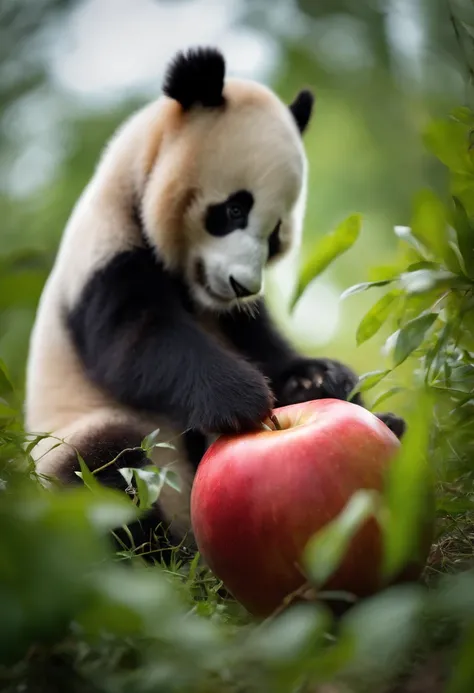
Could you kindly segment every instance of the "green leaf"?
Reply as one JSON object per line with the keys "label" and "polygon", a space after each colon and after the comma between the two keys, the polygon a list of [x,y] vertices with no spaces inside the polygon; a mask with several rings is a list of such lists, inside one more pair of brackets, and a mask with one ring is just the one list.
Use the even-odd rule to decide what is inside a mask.
{"label": "green leaf", "polygon": [[452,515],[461,514],[474,511],[474,496],[456,497],[451,498],[449,497],[443,496],[437,500],[436,509],[444,513],[448,513]]}
{"label": "green leaf", "polygon": [[80,466],[80,471],[75,473],[83,480],[85,485],[89,490],[94,491],[100,490],[100,485],[93,473],[89,470],[84,460],[78,451],[76,451],[76,455]]}
{"label": "green leaf", "polygon": [[180,477],[177,473],[173,471],[168,468],[163,468],[163,472],[165,476],[165,483],[172,488],[178,492],[181,492],[182,488]]}
{"label": "green leaf", "polygon": [[420,554],[422,537],[426,538],[428,530],[432,531],[432,521],[434,517],[434,499],[431,470],[428,463],[429,439],[433,405],[428,392],[422,391],[417,396],[411,415],[407,417],[408,424],[399,453],[389,468],[388,481],[385,494],[387,511],[383,524],[384,550],[384,575],[390,579],[395,576],[413,559],[425,558]]}
{"label": "green leaf", "polygon": [[337,569],[343,561],[352,539],[362,526],[371,516],[377,514],[378,502],[378,496],[374,491],[358,490],[352,497],[339,515],[310,539],[304,551],[303,560],[305,567],[310,578],[318,587],[322,586]]}
{"label": "green leaf", "polygon": [[393,358],[396,367],[406,360],[408,356],[420,346],[424,340],[426,333],[434,323],[438,317],[438,313],[429,313],[418,317],[405,324],[399,331],[395,345]]}
{"label": "green leaf", "polygon": [[343,300],[349,296],[357,294],[365,291],[371,288],[380,287],[387,285],[393,282],[395,278],[389,279],[370,282],[365,282],[354,285],[345,290],[340,296],[340,300]]}
{"label": "green leaf", "polygon": [[392,369],[387,369],[385,370],[378,370],[369,372],[365,374],[360,377],[358,383],[348,396],[348,400],[350,401],[356,393],[361,392],[367,391],[374,387],[390,373]]}
{"label": "green leaf", "polygon": [[365,681],[384,681],[384,686],[366,686],[356,690],[369,692],[395,690],[390,686],[386,685],[401,669],[409,656],[410,650],[416,649],[423,634],[423,615],[426,602],[425,590],[419,585],[398,585],[382,591],[370,599],[362,600],[356,604],[343,620],[341,626],[341,634],[351,635],[356,645],[349,667],[354,680],[357,680],[357,673],[361,674]]}
{"label": "green leaf", "polygon": [[439,270],[440,268],[439,264],[434,262],[424,260],[410,264],[407,268],[407,272],[412,272],[423,269],[435,270]]}
{"label": "green leaf", "polygon": [[425,134],[424,139],[428,149],[434,153],[440,160],[444,164],[449,168],[451,172],[472,175],[474,174],[474,159],[472,153],[469,152],[468,127],[463,123],[453,120],[433,121],[428,127]]}
{"label": "green leaf", "polygon": [[141,444],[141,448],[148,454],[152,450],[155,445],[157,440],[160,433],[160,429],[156,429],[144,438]]}
{"label": "green leaf", "polygon": [[371,407],[371,410],[374,411],[376,407],[380,406],[382,402],[384,402],[394,395],[404,390],[403,387],[396,386],[396,387],[391,388],[376,398]]}
{"label": "green leaf", "polygon": [[470,279],[474,281],[474,226],[470,221],[463,206],[459,200],[454,197],[454,204],[455,208],[453,221],[457,237],[458,245],[466,274]]}
{"label": "green leaf", "polygon": [[309,284],[327,268],[333,260],[348,250],[356,241],[359,236],[361,225],[361,216],[356,214],[350,216],[344,221],[338,225],[336,229],[322,238],[317,244],[307,260],[302,266],[296,291],[291,303],[291,309],[295,306]]}
{"label": "green leaf", "polygon": [[449,6],[456,20],[466,25],[466,28],[470,28],[474,33],[474,7],[472,4],[471,0],[450,0]]}
{"label": "green leaf", "polygon": [[137,490],[137,494],[139,502],[139,506],[141,510],[146,510],[151,508],[154,502],[158,497],[163,484],[159,484],[159,476],[152,472],[148,472],[142,469],[134,468],[133,470],[133,474]]}
{"label": "green leaf", "polygon": [[283,666],[290,661],[298,661],[309,649],[313,649],[318,640],[322,645],[324,633],[331,625],[330,618],[326,611],[316,604],[299,604],[290,609],[283,611],[277,619],[271,619],[263,622],[261,627],[252,631],[246,645],[250,656],[266,663],[279,667]]}
{"label": "green leaf", "polygon": [[456,120],[469,126],[472,127],[474,126],[474,114],[471,109],[465,106],[454,108],[451,112],[451,117]]}
{"label": "green leaf", "polygon": [[422,257],[426,257],[427,250],[420,241],[416,238],[412,232],[411,228],[407,226],[395,226],[394,229],[396,235],[402,240],[414,248],[418,254]]}
{"label": "green leaf", "polygon": [[152,451],[153,449],[158,448],[176,449],[176,446],[169,442],[165,441],[157,442],[160,433],[160,429],[157,429],[144,438],[141,444],[141,448],[148,456]]}
{"label": "green leaf", "polygon": [[107,494],[111,493],[110,489],[105,489],[101,494],[100,499],[95,503],[88,506],[87,514],[95,528],[101,531],[110,531],[115,529],[119,526],[128,524],[138,518],[138,512],[134,505],[124,496],[113,491],[114,497],[108,498]]}
{"label": "green leaf", "polygon": [[7,368],[5,363],[0,358],[0,392],[14,392],[14,387],[9,377]]}
{"label": "green leaf", "polygon": [[422,245],[430,250],[436,258],[445,262],[449,269],[455,272],[459,272],[459,264],[455,255],[449,245],[448,240],[448,229],[446,209],[444,205],[431,190],[422,190],[416,196],[414,202],[414,212],[411,226],[412,232],[415,237]]}
{"label": "green leaf", "polygon": [[447,689],[447,693],[465,693],[472,690],[474,678],[474,659],[473,655],[474,647],[474,625],[471,625],[463,639],[460,647],[456,653],[456,660],[452,669],[452,674]]}
{"label": "green leaf", "polygon": [[432,367],[433,365],[433,372],[435,376],[440,369],[442,364],[447,366],[445,359],[445,353],[443,350],[448,341],[453,329],[453,324],[448,321],[437,335],[436,341],[432,349],[427,352],[424,365],[425,377],[426,380],[433,377],[431,373]]}
{"label": "green leaf", "polygon": [[135,480],[140,510],[150,509],[156,502],[159,497],[165,483],[178,492],[182,491],[179,476],[173,471],[166,467],[161,469],[153,466],[140,469],[134,468],[121,468],[120,472],[129,486]]}
{"label": "green leaf", "polygon": [[413,271],[400,274],[400,286],[410,295],[414,295],[427,293],[435,289],[448,289],[457,286],[463,286],[466,282],[459,276],[447,270],[437,270],[421,269]]}
{"label": "green leaf", "polygon": [[392,312],[393,306],[396,300],[402,293],[398,290],[392,290],[380,298],[367,313],[359,324],[356,334],[356,341],[358,346],[376,334]]}

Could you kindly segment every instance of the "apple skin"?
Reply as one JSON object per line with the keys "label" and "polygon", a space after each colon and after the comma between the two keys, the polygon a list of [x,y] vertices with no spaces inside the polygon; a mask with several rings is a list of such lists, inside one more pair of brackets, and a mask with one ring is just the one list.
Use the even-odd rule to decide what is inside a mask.
{"label": "apple skin", "polygon": [[[388,427],[373,414],[360,406],[342,400],[322,399],[283,407],[273,410],[282,430],[263,430],[241,435],[223,436],[210,446],[199,465],[191,494],[191,520],[198,549],[211,571],[222,581],[229,592],[254,616],[266,617],[281,605],[284,598],[304,584],[305,578],[296,567],[311,536],[339,514],[355,491],[362,489],[382,490],[387,466],[399,450],[400,442]],[[323,588],[330,590],[343,590],[359,597],[369,596],[381,588],[382,537],[376,521],[371,517],[355,535],[341,565]],[[417,579],[425,563],[409,565],[400,579]],[[432,537],[425,547],[428,552]]]}

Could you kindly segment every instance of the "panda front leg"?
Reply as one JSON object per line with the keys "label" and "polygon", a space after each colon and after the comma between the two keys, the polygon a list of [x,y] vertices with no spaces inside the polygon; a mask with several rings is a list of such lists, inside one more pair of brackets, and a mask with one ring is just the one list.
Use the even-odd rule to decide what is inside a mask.
{"label": "panda front leg", "polygon": [[[221,318],[221,329],[239,351],[258,365],[260,369],[271,381],[276,406],[284,406],[312,400],[330,398],[347,400],[351,392],[358,382],[358,375],[346,365],[337,360],[328,358],[310,358],[302,356],[296,352],[277,330],[273,323],[263,300],[259,300],[258,309],[252,313],[238,312],[226,315]],[[402,418],[390,412],[377,412],[376,416],[386,424],[398,438],[402,437],[406,429],[406,423]],[[358,392],[351,401],[364,407],[362,396]]]}
{"label": "panda front leg", "polygon": [[[274,383],[274,388],[278,394],[277,401],[280,406],[318,399],[330,398],[347,400],[349,395],[358,382],[358,376],[344,364],[334,359],[322,358],[311,359],[302,357],[291,362],[279,375]],[[391,412],[375,412],[376,416],[385,423],[400,440],[406,429],[406,423],[402,418]],[[360,393],[356,393],[350,401],[361,406],[365,406]]]}

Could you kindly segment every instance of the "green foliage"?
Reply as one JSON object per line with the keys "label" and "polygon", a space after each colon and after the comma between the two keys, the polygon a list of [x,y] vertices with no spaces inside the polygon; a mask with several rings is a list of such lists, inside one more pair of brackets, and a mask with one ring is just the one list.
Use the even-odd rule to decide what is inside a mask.
{"label": "green foliage", "polygon": [[[263,623],[256,623],[221,590],[222,586],[196,558],[184,565],[177,556],[170,569],[160,565],[145,568],[133,552],[113,554],[108,538],[110,530],[140,516],[159,496],[165,482],[180,488],[169,469],[122,470],[126,481],[136,481],[137,495],[130,501],[100,487],[80,457],[79,462],[85,488],[61,494],[40,485],[34,473],[24,473],[31,466],[20,423],[19,399],[5,365],[0,363],[0,382],[3,398],[0,423],[3,486],[0,531],[0,604],[3,627],[0,639],[0,679],[8,693],[24,682],[37,692],[56,675],[75,691],[235,691],[309,692],[325,681],[355,691],[374,691],[410,668],[414,655],[423,657],[434,644],[433,625],[447,621],[456,636],[447,640],[456,662],[450,685],[456,692],[472,682],[469,656],[474,618],[474,608],[460,608],[460,595],[474,589],[474,575],[465,569],[462,588],[436,579],[436,550],[442,551],[445,571],[453,574],[459,559],[453,532],[472,533],[472,455],[474,451],[474,365],[472,251],[470,236],[473,218],[459,196],[444,202],[427,190],[414,198],[412,226],[396,228],[402,260],[382,278],[345,291],[345,300],[369,291],[383,292],[361,320],[356,339],[359,346],[372,339],[385,326],[390,327],[386,367],[364,374],[357,388],[366,394],[378,387],[374,407],[402,391],[409,393],[408,432],[388,477],[386,492],[380,495],[362,491],[354,496],[339,516],[309,542],[305,557],[307,591],[299,595],[303,602],[288,606]],[[339,565],[352,536],[371,514],[380,522],[384,541],[384,573],[388,587],[380,594],[358,603],[353,595],[315,595]],[[299,292],[357,239],[361,222],[354,216],[319,245],[304,268]],[[417,585],[389,587],[390,581],[409,563],[419,558],[434,502],[438,519],[434,549],[424,577],[429,590]],[[329,606],[335,596],[353,605],[336,627]],[[141,443],[148,454],[158,444],[156,431]],[[407,365],[412,370],[409,386],[397,374]],[[438,640],[447,642],[444,629]],[[438,130],[431,128],[432,142]]]}
{"label": "green foliage", "polygon": [[[405,413],[409,425],[400,453],[390,471],[385,497],[377,507],[377,516],[382,522],[384,537],[384,574],[389,580],[401,572],[406,564],[423,557],[423,547],[431,532],[430,515],[436,506],[438,519],[435,541],[441,551],[448,550],[443,566],[450,571],[459,560],[446,519],[455,517],[455,530],[469,535],[471,549],[463,559],[463,568],[472,567],[474,556],[472,552],[473,523],[472,484],[474,441],[474,324],[472,317],[474,306],[474,208],[474,152],[469,141],[474,122],[471,113],[464,110],[448,120],[430,124],[425,140],[432,151],[449,170],[451,197],[444,201],[431,191],[424,190],[414,196],[411,226],[395,228],[400,248],[400,260],[397,266],[387,270],[386,277],[354,286],[344,292],[343,298],[350,301],[352,296],[367,291],[384,291],[360,321],[356,336],[358,346],[372,338],[384,325],[393,328],[385,346],[387,367],[363,374],[355,391],[366,392],[379,388],[372,406],[377,407],[395,394],[406,391],[410,405]],[[420,619],[429,615],[423,593],[415,592],[409,599],[406,593],[386,593],[393,606],[383,605],[384,595],[368,601],[368,607],[376,621],[389,617],[390,608],[401,613],[406,609],[409,638],[397,632],[395,641],[385,634],[380,638],[380,624],[367,619],[364,634],[358,633],[356,643],[370,642],[366,652],[388,650],[387,661],[400,663],[407,657],[414,642],[428,638]],[[312,540],[308,551],[316,568],[307,574],[325,578],[337,567],[340,549],[370,507],[353,499],[359,513],[349,505],[339,518]],[[465,617],[456,621],[458,649],[450,685],[453,691],[471,691],[474,680],[472,665],[467,653],[472,646],[473,619]],[[409,385],[400,375],[394,388],[393,382],[402,366],[409,368]],[[357,658],[355,653],[349,667],[353,672]],[[373,667],[366,660],[365,673]],[[436,580],[431,588],[435,600]],[[431,584],[429,567],[425,576]],[[346,624],[353,623],[351,614]],[[317,547],[321,563],[317,563]]]}
{"label": "green foliage", "polygon": [[299,274],[299,279],[295,294],[292,300],[292,306],[294,306],[302,295],[307,286],[328,267],[329,264],[346,251],[354,244],[359,236],[361,223],[360,215],[352,215],[338,225],[336,229],[321,239],[310,254],[308,259],[304,262]]}
{"label": "green foliage", "polygon": [[310,577],[313,584],[319,587],[323,587],[328,578],[334,573],[341,563],[353,537],[369,518],[378,514],[378,502],[377,495],[372,492],[360,490],[354,494],[344,509],[333,521],[329,523],[308,542],[305,551],[305,564],[307,573]]}
{"label": "green foliage", "polygon": [[[38,483],[22,428],[22,379],[29,327],[65,220],[92,169],[104,141],[135,103],[113,112],[63,117],[71,135],[64,164],[51,184],[20,203],[1,196],[2,244],[0,251],[0,347],[10,368],[0,359],[0,687],[6,693],[72,692],[77,693],[228,692],[316,693],[318,684],[330,682],[333,693],[376,693],[418,661],[431,663],[430,653],[447,650],[452,667],[448,676],[450,693],[473,691],[474,575],[473,571],[474,511],[473,469],[474,447],[474,115],[469,107],[457,108],[450,118],[428,124],[423,141],[433,155],[427,167],[449,177],[449,197],[424,188],[414,196],[410,226],[398,226],[388,241],[374,231],[367,242],[361,231],[361,216],[352,214],[310,250],[301,270],[293,308],[314,279],[335,266],[348,281],[363,279],[360,258],[368,254],[373,265],[381,244],[398,250],[390,267],[374,269],[367,280],[344,291],[345,305],[378,294],[354,331],[356,346],[367,349],[387,330],[386,363],[373,362],[356,389],[372,396],[372,410],[401,396],[410,428],[387,481],[386,494],[356,493],[341,514],[308,544],[306,566],[309,582],[298,603],[257,624],[226,594],[218,580],[202,565],[199,556],[185,566],[176,555],[171,567],[145,567],[133,552],[112,552],[109,531],[138,517],[158,497],[165,483],[180,488],[170,469],[122,470],[127,481],[134,477],[138,494],[131,500],[100,487],[80,457],[79,461],[84,488],[61,494]],[[349,69],[343,77],[348,108],[327,107],[332,98],[321,99],[322,137],[308,133],[308,149],[316,168],[315,203],[310,202],[308,227],[317,228],[315,208],[332,195],[332,208],[399,212],[420,180],[413,121],[419,123],[420,107],[386,79],[390,52],[383,10],[370,1],[297,2],[315,20],[350,13],[363,24],[371,59],[358,74]],[[422,584],[388,587],[375,597],[358,602],[351,594],[343,597],[355,605],[336,625],[328,606],[335,595],[321,594],[313,604],[315,593],[338,566],[350,539],[369,515],[376,515],[383,529],[385,577],[387,581],[418,554],[433,500],[437,515],[436,534]],[[0,94],[3,110],[45,81],[42,68],[16,48],[28,45],[48,12],[55,17],[72,3],[46,0],[35,3],[7,2],[2,9],[0,63],[16,69],[17,79],[2,79]],[[311,60],[300,45],[289,52],[292,73],[323,85],[335,79],[330,60]],[[450,0],[452,16],[471,74],[474,17],[472,0]],[[149,453],[157,443],[156,432],[143,441],[142,449]],[[2,154],[13,145],[0,127]],[[324,225],[330,229],[331,213],[324,209]],[[351,253],[362,247],[356,263]],[[282,84],[293,95],[294,84]]]}

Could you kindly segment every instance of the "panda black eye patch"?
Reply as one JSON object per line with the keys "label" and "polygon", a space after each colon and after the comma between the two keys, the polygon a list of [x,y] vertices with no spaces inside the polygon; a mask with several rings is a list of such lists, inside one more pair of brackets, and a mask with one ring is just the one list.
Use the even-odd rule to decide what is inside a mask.
{"label": "panda black eye patch", "polygon": [[224,236],[238,229],[245,229],[248,223],[248,218],[254,203],[254,199],[252,194],[245,190],[241,190],[232,194],[223,202],[208,206],[205,215],[205,228],[212,236]]}

